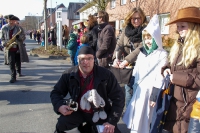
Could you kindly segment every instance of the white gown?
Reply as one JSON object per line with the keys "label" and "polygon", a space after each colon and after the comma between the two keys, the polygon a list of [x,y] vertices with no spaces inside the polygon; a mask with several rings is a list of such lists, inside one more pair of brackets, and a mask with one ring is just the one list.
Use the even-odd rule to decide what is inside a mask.
{"label": "white gown", "polygon": [[[149,133],[153,109],[150,105],[149,101],[152,90],[153,87],[160,88],[162,85],[163,80],[163,76],[161,74],[161,69],[167,62],[167,53],[162,47],[161,34],[159,34],[154,37],[154,36],[152,37],[155,39],[158,46],[158,49],[154,50],[151,54],[147,56],[141,52],[139,54],[137,58],[136,64],[133,71],[133,75],[135,78],[135,83],[142,78],[154,67],[155,68],[144,78],[144,79],[137,87],[137,88],[124,114],[123,118],[122,118],[125,123],[127,126],[127,128],[131,129],[131,133]],[[146,30],[150,33],[148,30],[148,25]],[[150,30],[155,33],[155,30]],[[155,35],[153,32],[151,35]],[[159,60],[159,64],[158,65],[157,63]],[[152,28],[153,26],[149,27]],[[158,37],[158,39],[155,38]],[[155,64],[157,64],[155,67]]]}

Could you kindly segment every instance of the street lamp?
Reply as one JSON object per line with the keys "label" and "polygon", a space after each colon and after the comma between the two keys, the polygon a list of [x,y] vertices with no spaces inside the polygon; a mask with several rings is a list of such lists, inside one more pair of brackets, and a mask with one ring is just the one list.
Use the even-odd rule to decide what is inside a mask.
{"label": "street lamp", "polygon": [[40,29],[39,26],[39,15],[38,17],[39,14],[37,12],[37,17],[38,27],[38,31]]}
{"label": "street lamp", "polygon": [[52,0],[51,0],[51,4],[50,15],[50,28],[52,25]]}

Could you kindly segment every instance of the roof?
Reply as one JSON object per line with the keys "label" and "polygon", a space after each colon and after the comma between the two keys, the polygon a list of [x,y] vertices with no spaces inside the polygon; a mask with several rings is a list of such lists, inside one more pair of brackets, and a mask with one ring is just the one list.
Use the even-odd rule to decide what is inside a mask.
{"label": "roof", "polygon": [[84,6],[77,10],[77,12],[82,12],[87,9],[93,6],[95,6],[93,1],[90,3],[86,3]]}
{"label": "roof", "polygon": [[75,18],[75,14],[78,12],[76,11],[83,7],[86,3],[72,2],[70,2],[68,8],[68,19],[78,19],[80,18]]}

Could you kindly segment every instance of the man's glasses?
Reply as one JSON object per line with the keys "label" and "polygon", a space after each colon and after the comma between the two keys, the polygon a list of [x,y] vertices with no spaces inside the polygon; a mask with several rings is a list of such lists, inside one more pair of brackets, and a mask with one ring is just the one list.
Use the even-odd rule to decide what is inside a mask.
{"label": "man's glasses", "polygon": [[89,62],[94,60],[94,58],[93,57],[89,57],[87,58],[79,58],[80,63],[82,63],[86,61]]}

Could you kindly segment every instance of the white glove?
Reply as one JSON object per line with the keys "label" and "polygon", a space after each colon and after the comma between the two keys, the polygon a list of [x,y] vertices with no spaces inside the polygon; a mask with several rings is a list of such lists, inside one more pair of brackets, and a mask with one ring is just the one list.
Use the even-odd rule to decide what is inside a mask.
{"label": "white glove", "polygon": [[90,96],[92,96],[94,106],[98,108],[100,106],[102,99],[98,93],[97,93],[96,89],[92,89],[90,92]]}
{"label": "white glove", "polygon": [[92,120],[95,124],[99,119],[99,112],[94,112],[94,114]]}
{"label": "white glove", "polygon": [[99,112],[99,117],[104,120],[105,119],[107,118],[107,115],[104,110]]}
{"label": "white glove", "polygon": [[90,104],[87,100],[87,99],[89,95],[89,91],[85,93],[81,98],[80,102],[80,106],[82,110],[90,110],[91,109],[91,105]]}

